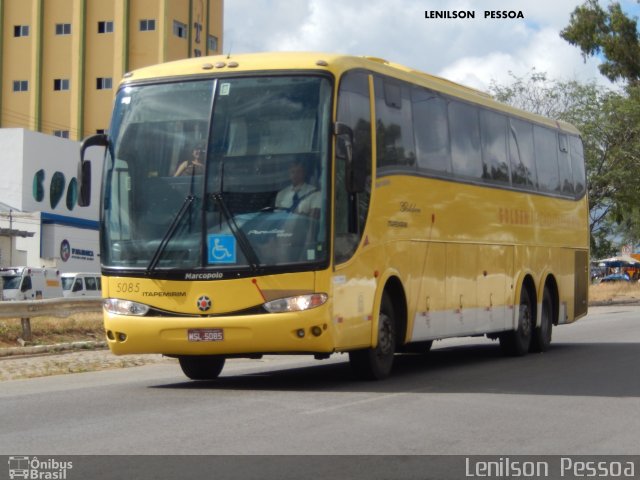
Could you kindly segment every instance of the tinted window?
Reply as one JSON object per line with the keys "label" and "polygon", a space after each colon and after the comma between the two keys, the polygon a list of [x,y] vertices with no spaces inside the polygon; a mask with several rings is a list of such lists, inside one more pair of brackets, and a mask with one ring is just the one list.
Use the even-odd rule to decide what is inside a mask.
{"label": "tinted window", "polygon": [[584,194],[586,187],[585,170],[583,150],[583,146],[580,138],[575,136],[569,136],[569,143],[571,162],[574,184],[574,188],[576,196],[580,196]]}
{"label": "tinted window", "polygon": [[414,167],[416,163],[416,157],[413,139],[413,132],[410,93],[409,86],[377,77],[374,85],[376,98],[377,162],[378,167]]}
{"label": "tinted window", "polygon": [[97,280],[93,277],[86,277],[85,280],[85,285],[87,290],[89,290],[93,291],[97,290],[96,281]]}
{"label": "tinted window", "polygon": [[[369,93],[369,82],[368,75],[362,72],[347,73],[340,82],[337,119],[350,127],[353,131],[353,159],[359,158],[366,167],[366,175],[371,182],[371,119]],[[336,157],[335,200],[335,239],[334,254],[336,262],[340,263],[349,259],[359,244],[367,216],[370,196],[370,190],[355,194],[350,194],[346,189],[346,181],[345,177],[346,167],[344,158]]]}
{"label": "tinted window", "polygon": [[412,92],[412,108],[417,162],[419,169],[451,173],[451,158],[449,146],[449,135],[447,115],[447,101],[435,93],[424,89],[414,88]]}
{"label": "tinted window", "polygon": [[529,188],[535,188],[537,184],[534,159],[533,138],[533,129],[531,124],[515,119],[510,119],[510,139],[509,152],[511,167],[512,185]]}
{"label": "tinted window", "polygon": [[483,178],[487,180],[509,184],[509,170],[507,160],[507,147],[506,142],[507,124],[507,120],[505,116],[488,110],[480,110],[481,126],[482,149],[483,169]]}
{"label": "tinted window", "polygon": [[449,105],[448,113],[451,137],[451,154],[454,175],[477,178],[482,178],[482,167],[478,113],[477,108],[460,102],[451,101]]}
{"label": "tinted window", "polygon": [[572,195],[574,191],[573,177],[571,167],[571,161],[569,151],[568,136],[565,134],[558,134],[558,144],[559,148],[558,155],[561,193]]}
{"label": "tinted window", "polygon": [[558,163],[558,150],[557,135],[555,131],[535,125],[534,128],[534,142],[535,148],[536,166],[538,178],[538,187],[541,191],[554,192],[560,191]]}

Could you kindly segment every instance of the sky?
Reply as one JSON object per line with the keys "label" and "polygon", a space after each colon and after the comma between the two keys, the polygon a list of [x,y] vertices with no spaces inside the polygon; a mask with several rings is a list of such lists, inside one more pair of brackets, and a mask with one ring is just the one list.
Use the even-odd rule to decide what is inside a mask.
{"label": "sky", "polygon": [[[223,53],[237,53],[271,51],[314,51],[379,57],[486,91],[493,82],[502,85],[510,84],[513,75],[524,77],[533,69],[555,79],[589,81],[594,80],[603,85],[612,86],[598,71],[599,58],[590,58],[585,62],[578,48],[572,46],[560,37],[559,32],[568,25],[571,13],[584,0],[298,0],[225,0]],[[425,19],[427,11],[475,11],[475,19]],[[484,16],[484,11],[521,11],[524,18],[491,19]],[[640,5],[634,0],[621,0],[623,10],[632,15],[640,16]],[[609,3],[601,0],[603,7]]]}

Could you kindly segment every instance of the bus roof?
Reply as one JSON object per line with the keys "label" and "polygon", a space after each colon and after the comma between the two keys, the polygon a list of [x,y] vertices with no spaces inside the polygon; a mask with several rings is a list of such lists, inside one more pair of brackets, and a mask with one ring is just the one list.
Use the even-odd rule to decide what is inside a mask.
{"label": "bus roof", "polygon": [[179,60],[146,67],[126,73],[122,84],[133,82],[175,77],[205,76],[220,72],[225,74],[267,71],[287,71],[298,70],[331,72],[337,79],[345,71],[353,69],[364,69],[403,80],[478,104],[547,125],[574,134],[579,134],[578,130],[569,123],[551,119],[517,109],[508,105],[495,101],[489,94],[434,75],[429,74],[376,57],[364,57],[318,52],[266,52],[258,53],[210,56]]}

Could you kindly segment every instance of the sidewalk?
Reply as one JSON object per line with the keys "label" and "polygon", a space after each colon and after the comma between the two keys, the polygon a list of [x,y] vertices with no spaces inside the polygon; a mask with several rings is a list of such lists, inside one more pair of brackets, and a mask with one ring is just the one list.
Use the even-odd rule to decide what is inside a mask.
{"label": "sidewalk", "polygon": [[12,380],[70,373],[76,373],[109,369],[124,368],[162,362],[176,362],[176,360],[156,355],[138,355],[116,356],[107,349],[101,348],[96,350],[71,350],[61,353],[49,353],[15,356],[0,356],[0,381]]}

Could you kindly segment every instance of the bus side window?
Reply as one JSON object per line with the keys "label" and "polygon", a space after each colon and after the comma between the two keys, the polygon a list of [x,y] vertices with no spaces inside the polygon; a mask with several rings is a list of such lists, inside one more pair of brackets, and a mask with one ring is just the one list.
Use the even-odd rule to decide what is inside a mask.
{"label": "bus side window", "polygon": [[571,161],[569,151],[568,137],[566,134],[558,133],[559,161],[560,180],[561,186],[561,193],[566,194],[573,195],[574,191],[574,186],[573,177],[571,169]]}
{"label": "bus side window", "polygon": [[511,168],[512,185],[531,189],[535,189],[537,185],[537,179],[534,160],[533,137],[532,125],[520,120],[511,118],[510,121],[510,137],[509,152]]}
{"label": "bus side window", "polygon": [[451,174],[451,160],[446,100],[433,92],[420,88],[412,88],[412,109],[417,162],[419,169],[438,173]]}
{"label": "bus side window", "polygon": [[448,111],[449,124],[451,136],[451,150],[453,169],[454,175],[464,178],[478,179],[482,179],[482,164],[478,112],[477,108],[462,102],[454,101],[450,101]]}
{"label": "bus side window", "polygon": [[497,182],[508,185],[510,182],[509,168],[507,160],[507,144],[506,146],[507,122],[505,116],[492,111],[484,109],[480,111],[483,167],[483,178],[492,182]]}
{"label": "bus side window", "polygon": [[379,170],[388,167],[393,170],[401,169],[406,170],[414,170],[416,163],[416,158],[413,133],[410,87],[404,84],[376,76],[374,84],[376,103],[376,139],[377,165]]}
{"label": "bus side window", "polygon": [[337,119],[351,128],[353,132],[353,157],[364,157],[361,163],[367,166],[366,176],[368,180],[367,188],[361,193],[349,193],[346,188],[346,180],[344,176],[346,170],[344,158],[336,158],[335,199],[335,237],[334,254],[336,263],[341,263],[351,258],[361,239],[369,208],[371,173],[371,117],[369,95],[369,80],[368,75],[362,72],[352,72],[344,75],[340,82]]}
{"label": "bus side window", "polygon": [[560,180],[558,164],[558,145],[556,132],[544,127],[534,125],[534,140],[536,163],[536,168],[538,176],[538,187],[541,191],[552,192],[560,192]]}
{"label": "bus side window", "polygon": [[585,193],[586,187],[586,183],[585,166],[583,148],[582,142],[580,138],[576,136],[569,136],[569,142],[572,172],[573,176],[575,193],[576,197],[580,197]]}

